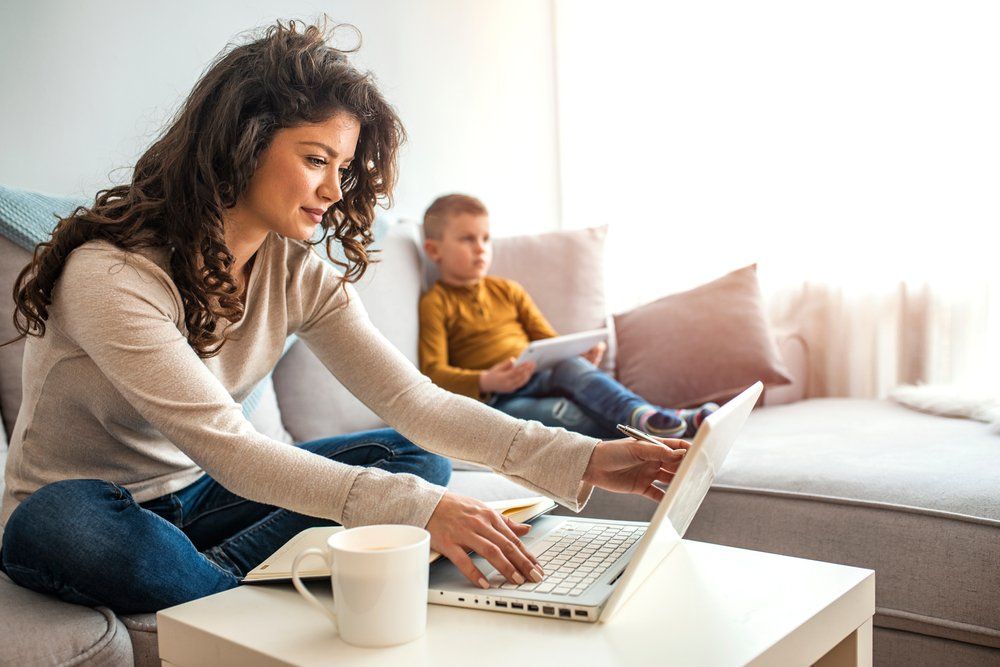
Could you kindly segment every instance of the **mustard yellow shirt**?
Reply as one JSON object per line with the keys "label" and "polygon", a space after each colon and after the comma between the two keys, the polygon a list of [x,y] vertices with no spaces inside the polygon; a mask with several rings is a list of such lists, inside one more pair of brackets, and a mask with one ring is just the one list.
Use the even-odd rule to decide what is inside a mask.
{"label": "mustard yellow shirt", "polygon": [[515,281],[488,276],[473,285],[456,287],[438,281],[421,299],[419,308],[420,322],[419,359],[421,371],[437,385],[454,393],[480,399],[479,380],[481,372],[510,357],[516,357],[526,348],[530,341],[553,337],[557,335],[524,289]]}

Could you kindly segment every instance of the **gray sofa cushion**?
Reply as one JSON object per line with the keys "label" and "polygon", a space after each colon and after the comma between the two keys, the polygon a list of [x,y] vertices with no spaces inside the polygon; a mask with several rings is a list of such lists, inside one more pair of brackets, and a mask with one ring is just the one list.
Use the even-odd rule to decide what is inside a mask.
{"label": "gray sofa cushion", "polygon": [[912,411],[890,402],[847,399],[813,399],[794,404],[755,411],[685,537],[692,539],[876,569],[876,626],[984,646],[1000,647],[1000,551],[1000,504],[995,483],[1000,477],[1000,438],[983,423],[937,417]]}
{"label": "gray sofa cushion", "polygon": [[[273,379],[284,425],[296,442],[300,442],[384,426],[383,422],[347,390],[300,340],[292,346],[275,368]],[[419,258],[413,230],[404,225],[394,225],[379,242],[380,262],[371,266],[356,287],[373,324],[413,363],[417,364],[419,278],[420,272]]]}
{"label": "gray sofa cushion", "polygon": [[135,667],[159,667],[161,663],[158,653],[158,641],[156,617],[153,613],[124,616],[120,618],[127,630],[132,644],[133,658]]}
{"label": "gray sofa cushion", "polygon": [[898,667],[902,665],[909,667],[920,665],[932,667],[981,667],[1000,664],[1000,655],[996,649],[885,628],[877,627],[873,635],[874,667]]}
{"label": "gray sofa cushion", "polygon": [[[21,376],[21,364],[25,341],[21,340],[11,345],[0,347],[0,408],[5,433],[10,436],[20,406],[22,389]],[[0,311],[0,342],[6,342],[18,335],[12,321],[14,303],[11,297],[14,282],[18,274],[30,260],[30,253],[0,235],[0,297],[4,306]]]}
{"label": "gray sofa cushion", "polygon": [[133,665],[133,656],[131,641],[124,625],[110,610],[69,604],[18,586],[0,572],[0,624],[4,638],[0,645],[0,665],[75,665],[96,666]]}
{"label": "gray sofa cushion", "polygon": [[987,424],[969,420],[945,418],[917,412],[889,401],[837,398],[824,398],[755,410],[716,480],[717,485],[785,491],[892,504],[1000,521],[1000,495],[997,491],[1000,474],[1000,436],[990,432]]}

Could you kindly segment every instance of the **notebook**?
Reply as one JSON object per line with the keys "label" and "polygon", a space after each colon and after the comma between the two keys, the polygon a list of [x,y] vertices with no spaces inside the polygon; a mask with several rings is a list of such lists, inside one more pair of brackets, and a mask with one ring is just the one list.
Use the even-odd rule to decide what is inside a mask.
{"label": "notebook", "polygon": [[[324,526],[307,529],[297,534],[242,579],[243,583],[286,581],[291,580],[291,568],[296,555],[311,547],[322,547],[330,536],[344,528],[340,526]],[[540,496],[500,501],[489,501],[484,503],[512,520],[521,523],[531,520],[555,508],[557,503],[548,498]],[[300,577],[304,579],[326,577],[330,575],[329,569],[317,558],[305,560],[307,567],[300,570]],[[434,563],[441,555],[431,550],[429,562]]]}

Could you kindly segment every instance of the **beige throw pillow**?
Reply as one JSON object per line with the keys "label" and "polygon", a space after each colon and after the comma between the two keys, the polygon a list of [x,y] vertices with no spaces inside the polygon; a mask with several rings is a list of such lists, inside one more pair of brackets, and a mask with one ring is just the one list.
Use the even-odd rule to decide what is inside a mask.
{"label": "beige throw pillow", "polygon": [[764,310],[756,273],[756,265],[751,265],[691,290],[671,295],[614,317],[618,348],[617,373],[619,381],[653,404],[673,408],[699,405],[708,401],[724,402],[759,379],[767,385],[782,385],[791,383],[790,373],[783,364]]}
{"label": "beige throw pillow", "polygon": [[515,280],[523,286],[556,331],[561,334],[566,334],[601,328],[606,325],[606,308],[603,277],[604,249],[607,226],[494,239],[494,259],[489,274]]}
{"label": "beige throw pillow", "polygon": [[[489,274],[513,280],[521,284],[556,331],[562,335],[607,327],[611,330],[606,353],[601,368],[612,373],[615,356],[614,332],[608,317],[604,289],[604,247],[608,226],[508,237],[493,237],[494,257]],[[440,276],[436,266],[424,257],[424,290],[428,289]]]}

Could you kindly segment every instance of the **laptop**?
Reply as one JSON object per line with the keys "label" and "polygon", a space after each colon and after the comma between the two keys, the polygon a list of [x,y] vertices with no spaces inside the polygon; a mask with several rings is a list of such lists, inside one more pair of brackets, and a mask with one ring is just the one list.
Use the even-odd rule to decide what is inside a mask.
{"label": "laptop", "polygon": [[758,382],[721,407],[704,421],[649,523],[552,516],[542,516],[532,522],[532,530],[522,540],[539,561],[546,574],[541,583],[511,584],[481,556],[473,555],[473,561],[491,584],[491,589],[481,589],[471,584],[452,563],[443,559],[431,566],[428,599],[430,603],[585,622],[607,621],[624,604],[683,537],[763,389],[762,383]]}

